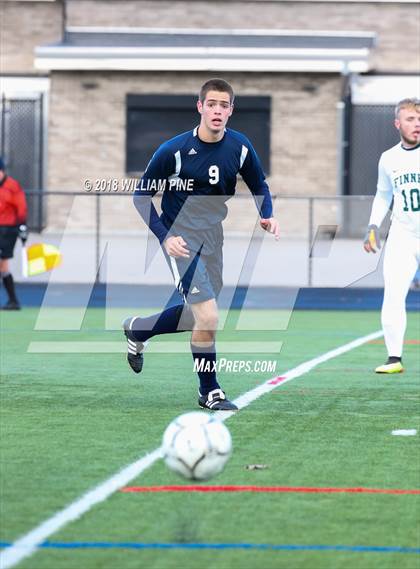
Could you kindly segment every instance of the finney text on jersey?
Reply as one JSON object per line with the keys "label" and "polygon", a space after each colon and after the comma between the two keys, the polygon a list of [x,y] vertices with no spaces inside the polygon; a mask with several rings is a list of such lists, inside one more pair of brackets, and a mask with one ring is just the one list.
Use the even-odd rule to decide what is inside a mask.
{"label": "finney text on jersey", "polygon": [[411,183],[415,183],[419,184],[420,182],[420,173],[405,173],[393,179],[394,183],[394,187],[397,188],[399,184],[400,185]]}

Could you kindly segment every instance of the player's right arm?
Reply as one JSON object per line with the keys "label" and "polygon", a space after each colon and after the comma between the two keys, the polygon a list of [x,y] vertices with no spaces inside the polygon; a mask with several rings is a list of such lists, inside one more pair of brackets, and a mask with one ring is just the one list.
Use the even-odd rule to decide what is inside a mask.
{"label": "player's right arm", "polygon": [[381,248],[379,236],[379,229],[391,205],[393,196],[393,190],[390,178],[386,170],[384,156],[382,155],[379,161],[378,168],[378,175],[377,190],[373,201],[371,213],[369,220],[368,226],[363,245],[366,252],[371,252],[376,253],[377,250]]}
{"label": "player's right arm", "polygon": [[189,258],[189,251],[187,248],[187,244],[184,239],[180,236],[168,236],[164,241],[162,245],[165,249],[168,255],[175,258],[180,257]]}
{"label": "player's right arm", "polygon": [[189,252],[186,247],[186,243],[182,237],[171,235],[169,231],[162,222],[152,201],[153,196],[159,191],[164,191],[168,182],[169,177],[175,172],[175,156],[165,143],[155,153],[147,166],[145,171],[137,187],[134,197],[134,203],[142,218],[151,230],[159,240],[160,244],[164,247],[168,255],[172,257],[189,257]]}
{"label": "player's right arm", "polygon": [[164,190],[166,186],[169,176],[174,172],[175,163],[173,153],[169,152],[164,143],[155,153],[152,157],[142,177],[139,182],[133,198],[134,204],[139,213],[146,224],[159,240],[162,245],[168,235],[168,230],[162,222],[152,201],[153,196],[157,193],[159,189]]}

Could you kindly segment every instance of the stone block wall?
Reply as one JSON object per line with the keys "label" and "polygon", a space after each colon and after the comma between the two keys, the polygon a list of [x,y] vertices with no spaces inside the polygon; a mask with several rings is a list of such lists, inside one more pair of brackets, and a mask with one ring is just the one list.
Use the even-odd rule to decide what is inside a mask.
{"label": "stone block wall", "polygon": [[[418,72],[420,65],[420,25],[418,4],[369,2],[330,2],[205,0],[67,0],[67,26],[206,28],[253,28],[342,31],[372,31],[378,33],[378,43],[373,53],[373,68],[379,72]],[[170,93],[179,94],[195,93],[210,74],[200,73],[140,72],[52,72],[49,111],[48,148],[48,190],[84,191],[84,180],[125,179],[126,94]],[[271,174],[269,182],[273,194],[298,196],[337,195],[338,134],[338,108],[344,79],[337,74],[261,73],[216,73],[231,82],[239,95],[268,95],[272,97],[271,134]],[[34,1],[0,0],[0,69],[3,74],[37,74],[33,64],[35,46],[58,42],[62,35],[63,16],[62,1]],[[111,196],[102,200],[101,212],[104,228],[111,231],[137,231],[138,217],[127,197]],[[71,225],[74,230],[92,230],[95,213],[95,199],[86,198],[75,205]],[[226,224],[227,230],[247,231],[255,218],[247,201],[232,204],[233,212]],[[68,199],[55,197],[48,200],[48,228],[64,228],[71,207]],[[289,213],[279,212],[290,231],[303,234],[306,230],[307,204],[296,202]],[[325,219],[319,214],[319,223],[333,223],[334,216],[326,210]],[[247,192],[240,183],[238,192]]]}
{"label": "stone block wall", "polygon": [[62,4],[60,0],[50,1],[20,1],[0,0],[0,73],[9,74],[37,73],[34,67],[34,53],[35,47],[59,41],[62,36]]}
{"label": "stone block wall", "polygon": [[420,68],[420,21],[418,4],[371,2],[325,2],[277,1],[198,0],[68,0],[68,25],[161,27],[206,28],[255,28],[303,30],[352,31],[370,31],[378,33],[378,44],[373,57],[373,65],[376,71],[411,72],[418,72]]}
{"label": "stone block wall", "polygon": [[[52,76],[50,103],[49,149],[49,189],[84,191],[85,179],[90,180],[95,185],[102,178],[119,179],[125,178],[126,94],[165,93],[197,93],[200,85],[208,78],[207,74],[175,73],[84,73],[54,72]],[[337,190],[336,170],[337,154],[336,134],[338,118],[336,104],[340,97],[341,79],[338,75],[315,75],[303,77],[297,74],[259,74],[233,73],[223,75],[234,87],[237,93],[249,95],[267,94],[272,97],[271,156],[271,175],[268,179],[272,193],[284,195],[335,195]],[[137,219],[129,213],[126,220],[123,215],[130,200],[124,197],[111,196],[103,200],[102,221],[110,229],[135,228]],[[241,230],[249,222],[236,215],[227,223],[230,230]],[[79,213],[81,227],[89,225],[92,213],[91,205],[87,205],[85,215],[82,209]],[[246,187],[240,182],[238,192],[247,192]],[[62,224],[55,213],[50,219]],[[87,199],[86,204],[94,202]]]}

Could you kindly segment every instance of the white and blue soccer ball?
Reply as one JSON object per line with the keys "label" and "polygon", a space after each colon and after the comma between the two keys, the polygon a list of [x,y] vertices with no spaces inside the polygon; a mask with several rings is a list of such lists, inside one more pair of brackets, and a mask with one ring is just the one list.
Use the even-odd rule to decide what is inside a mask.
{"label": "white and blue soccer ball", "polygon": [[167,466],[173,471],[187,479],[202,480],[208,480],[221,472],[229,459],[232,451],[232,444],[230,432],[224,424],[213,416],[203,412],[189,412],[178,417],[170,423],[164,432],[162,446],[163,457]]}

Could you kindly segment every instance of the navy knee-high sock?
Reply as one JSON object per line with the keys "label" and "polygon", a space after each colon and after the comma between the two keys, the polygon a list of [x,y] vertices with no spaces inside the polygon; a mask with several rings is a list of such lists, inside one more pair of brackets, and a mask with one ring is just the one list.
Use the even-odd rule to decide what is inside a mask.
{"label": "navy knee-high sock", "polygon": [[194,324],[194,320],[191,309],[187,305],[182,304],[170,307],[161,312],[145,318],[136,317],[131,324],[131,330],[134,336],[137,341],[143,342],[156,335],[180,332],[192,330]]}
{"label": "navy knee-high sock", "polygon": [[216,360],[216,353],[215,344],[207,348],[199,347],[191,343],[191,348],[194,364],[194,368],[198,373],[200,384],[200,388],[199,390],[201,395],[206,395],[211,391],[215,389],[220,389],[220,386],[217,381],[215,368]]}

